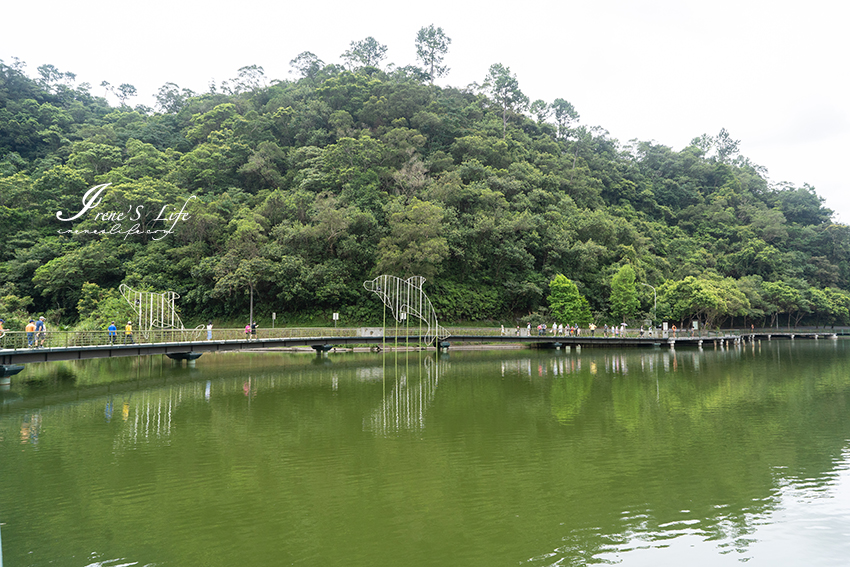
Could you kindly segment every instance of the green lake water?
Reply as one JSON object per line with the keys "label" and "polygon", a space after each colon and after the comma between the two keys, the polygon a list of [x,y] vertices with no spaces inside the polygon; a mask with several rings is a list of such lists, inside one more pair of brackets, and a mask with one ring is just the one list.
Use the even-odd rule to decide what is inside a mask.
{"label": "green lake water", "polygon": [[774,341],[727,348],[460,351],[375,354],[206,354],[191,366],[156,357],[29,365],[0,396],[0,529],[4,566],[116,567],[417,566],[683,565],[842,566],[850,561],[850,340]]}

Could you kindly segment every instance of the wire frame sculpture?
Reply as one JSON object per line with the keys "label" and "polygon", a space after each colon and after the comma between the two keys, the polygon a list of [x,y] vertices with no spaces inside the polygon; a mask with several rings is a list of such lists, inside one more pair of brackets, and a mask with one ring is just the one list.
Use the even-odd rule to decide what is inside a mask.
{"label": "wire frame sculpture", "polygon": [[180,296],[176,292],[170,291],[161,293],[137,291],[121,283],[119,289],[122,295],[136,313],[138,331],[143,333],[156,329],[170,329],[183,330],[184,326],[176,310],[176,301]]}
{"label": "wire frame sculpture", "polygon": [[426,344],[430,344],[436,340],[441,340],[449,337],[449,332],[439,325],[436,313],[429,299],[423,290],[423,286],[426,279],[421,276],[414,276],[404,280],[395,276],[383,275],[368,281],[364,282],[364,288],[377,294],[389,309],[396,321],[401,322],[412,316],[419,318],[428,328],[424,334]]}

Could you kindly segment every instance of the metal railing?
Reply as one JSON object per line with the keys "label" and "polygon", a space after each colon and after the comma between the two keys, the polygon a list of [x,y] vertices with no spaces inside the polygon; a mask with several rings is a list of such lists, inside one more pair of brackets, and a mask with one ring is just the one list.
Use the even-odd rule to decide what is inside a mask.
{"label": "metal railing", "polygon": [[560,333],[554,333],[548,327],[544,332],[540,332],[535,328],[520,327],[519,329],[506,327],[502,333],[501,327],[449,327],[448,329],[452,335],[484,336],[527,337],[562,337],[585,338],[592,337],[615,338],[683,338],[689,337],[708,338],[728,336],[737,333],[721,330],[696,330],[691,333],[691,329],[677,330],[674,334],[672,330],[664,331],[657,329],[644,329],[642,333],[640,329],[628,328],[624,329],[618,328],[616,335],[610,327],[606,334],[603,328],[598,327],[592,332],[586,328],[582,328],[579,335],[571,335],[567,329]]}
{"label": "metal railing", "polygon": [[[258,328],[256,334],[246,333],[244,328],[214,328],[209,339],[207,329],[201,327],[190,329],[170,329],[135,332],[129,338],[123,329],[118,329],[113,336],[107,330],[61,331],[49,330],[43,333],[19,331],[5,331],[0,338],[0,349],[16,350],[21,349],[76,347],[169,343],[204,341],[243,341],[268,339],[353,337],[360,336],[365,328],[343,327],[296,327]],[[597,328],[593,334],[587,329],[582,329],[578,338],[596,337],[601,338],[656,338],[660,339],[697,337],[702,338],[726,337],[733,335],[750,334],[749,330],[679,330],[674,334],[672,330],[665,331],[645,329],[642,335],[639,329],[626,328],[615,335],[610,329],[606,336],[602,329]],[[529,333],[527,327],[520,327],[518,335],[516,328],[505,328],[503,334],[500,327],[449,327],[449,335],[480,336],[484,341],[488,337],[575,337],[566,332],[555,334],[549,329],[541,335],[534,327]],[[389,340],[397,337],[418,337],[420,332],[419,326],[389,326],[382,330]],[[771,331],[774,335],[795,334],[795,331]],[[796,331],[797,335],[813,331]],[[381,327],[369,327],[373,332]]]}
{"label": "metal railing", "polygon": [[[19,331],[5,331],[0,338],[0,349],[14,350],[44,348],[60,348],[121,345],[170,343],[204,341],[250,341],[267,339],[357,337],[363,328],[339,327],[300,327],[258,328],[255,334],[246,333],[244,328],[216,328],[209,332],[204,327],[190,329],[171,329],[144,331],[135,331],[129,337],[121,327],[113,335],[106,330],[64,331],[49,330],[43,333]],[[403,336],[419,336],[419,327],[387,327],[384,332],[388,337]],[[373,330],[379,328],[369,327]]]}

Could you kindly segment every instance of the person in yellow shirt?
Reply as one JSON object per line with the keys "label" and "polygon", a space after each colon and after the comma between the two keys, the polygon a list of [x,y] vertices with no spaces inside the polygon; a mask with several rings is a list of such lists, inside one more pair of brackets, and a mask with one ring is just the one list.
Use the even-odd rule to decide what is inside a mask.
{"label": "person in yellow shirt", "polygon": [[129,341],[130,344],[133,344],[133,331],[132,322],[128,321],[125,327],[125,334],[124,345]]}

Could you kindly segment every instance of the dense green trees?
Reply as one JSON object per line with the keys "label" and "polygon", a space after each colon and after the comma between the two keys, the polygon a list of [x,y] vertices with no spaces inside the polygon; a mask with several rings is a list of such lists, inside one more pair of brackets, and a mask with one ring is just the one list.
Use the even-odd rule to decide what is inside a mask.
{"label": "dense green trees", "polygon": [[[529,103],[508,66],[491,65],[482,89],[437,88],[432,79],[445,75],[449,37],[434,25],[422,28],[415,41],[419,67],[383,65],[388,49],[372,38],[352,43],[344,58],[349,70],[305,51],[291,61],[294,80],[273,80],[256,64],[238,69],[237,76],[200,95],[169,82],[157,92],[156,110],[129,107],[133,91],[125,85],[119,108],[113,108],[68,73],[45,64],[31,80],[20,62],[0,63],[0,250],[0,316],[12,321],[38,311],[68,323],[100,321],[115,307],[117,285],[180,292],[184,318],[246,318],[252,290],[257,314],[304,318],[341,310],[348,320],[367,320],[380,312],[374,298],[362,293],[361,282],[380,273],[426,276],[435,308],[442,319],[520,319],[532,313],[579,324],[645,321],[653,306],[652,285],[658,290],[658,320],[745,325],[850,324],[850,226],[831,223],[831,212],[811,186],[769,185],[763,170],[738,154],[738,144],[725,129],[716,136],[703,135],[681,151],[647,141],[622,146],[602,129],[579,125],[579,113],[565,98]],[[98,206],[71,223],[55,216],[79,212],[87,189],[110,182]],[[565,312],[563,277],[581,294],[575,311]],[[175,215],[185,203],[185,216],[169,221],[159,216]]]}
{"label": "dense green trees", "polygon": [[550,292],[548,299],[552,314],[557,322],[564,324],[586,326],[592,322],[589,304],[587,300],[579,291],[575,283],[562,274],[558,274],[549,284]]}

